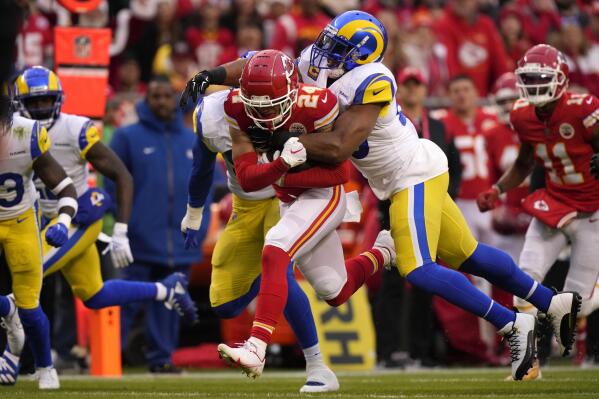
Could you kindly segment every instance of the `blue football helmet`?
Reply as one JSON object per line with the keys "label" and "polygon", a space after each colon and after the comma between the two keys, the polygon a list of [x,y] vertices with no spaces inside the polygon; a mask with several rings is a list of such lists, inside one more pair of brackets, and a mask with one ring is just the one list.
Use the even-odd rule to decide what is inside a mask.
{"label": "blue football helmet", "polygon": [[[14,85],[14,98],[17,104],[18,111],[25,117],[39,121],[41,125],[49,129],[54,123],[60,114],[63,101],[64,95],[60,81],[54,72],[42,66],[35,66],[25,70],[17,79]],[[48,97],[51,101],[51,105],[44,107],[38,106],[38,100],[43,97]]]}
{"label": "blue football helmet", "polygon": [[310,73],[317,76],[321,69],[339,70],[341,74],[361,65],[381,61],[386,50],[388,39],[386,31],[383,25],[377,18],[363,11],[353,10],[342,13],[331,21],[319,35],[311,50],[310,61]]}

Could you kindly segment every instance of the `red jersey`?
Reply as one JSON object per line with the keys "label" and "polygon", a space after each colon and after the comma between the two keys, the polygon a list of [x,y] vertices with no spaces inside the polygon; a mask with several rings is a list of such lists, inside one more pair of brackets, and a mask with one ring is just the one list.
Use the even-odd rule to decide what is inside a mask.
{"label": "red jersey", "polygon": [[[203,70],[217,67],[221,61],[230,61],[223,58],[223,55],[231,52],[231,47],[234,47],[234,38],[232,33],[227,29],[222,28],[215,32],[206,31],[198,28],[193,27],[186,30],[186,40],[192,49],[198,63],[198,70]],[[233,50],[235,54],[237,53]]]}
{"label": "red jersey", "polygon": [[599,121],[599,100],[594,96],[586,94],[575,94],[567,92],[560,99],[549,120],[541,121],[535,111],[535,107],[524,100],[519,100],[515,105],[510,115],[510,120],[519,137],[521,142],[528,142],[534,149],[534,155],[537,162],[544,166],[546,187],[550,195],[559,201],[574,208],[578,211],[592,213],[599,209],[599,182],[590,173],[590,160],[595,151],[591,144],[594,129]]}
{"label": "red jersey", "polygon": [[[299,84],[297,97],[297,101],[290,118],[281,128],[285,130],[302,134],[314,132],[330,124],[335,120],[339,113],[339,106],[336,96],[329,89],[319,88],[311,85]],[[253,120],[247,116],[242,102],[239,96],[239,89],[234,89],[229,94],[224,104],[225,118],[229,125],[241,131],[246,131],[249,127],[254,126]],[[277,185],[273,185],[277,197],[284,202],[290,202],[296,199],[300,194],[308,189],[304,187],[282,187]]]}
{"label": "red jersey", "polygon": [[51,56],[53,43],[52,28],[47,18],[42,15],[30,15],[24,22],[17,37],[17,47],[18,51],[17,58],[17,66],[21,68],[37,65],[44,65],[44,61]]}
{"label": "red jersey", "polygon": [[466,74],[472,78],[478,90],[479,95],[486,96],[499,76],[508,71],[509,65],[509,60],[502,41],[492,20],[484,15],[477,15],[475,22],[471,24],[459,18],[448,8],[442,18],[437,22],[435,27],[439,38],[447,48],[447,60],[450,76]]}
{"label": "red jersey", "polygon": [[[511,234],[515,233],[524,234],[531,218],[524,211],[521,205],[522,201],[529,193],[529,185],[527,179],[523,184],[507,192],[500,206],[493,211],[493,227],[499,232],[505,234]],[[514,163],[518,155],[520,144],[517,133],[508,126],[500,123],[485,132],[485,139],[490,160],[495,176],[500,176],[508,170]]]}
{"label": "red jersey", "polygon": [[280,16],[276,22],[271,42],[269,47],[275,49],[282,51],[291,57],[298,57],[302,50],[314,42],[320,33],[329,22],[330,18],[320,11],[311,16],[304,15],[300,10],[294,10],[293,12]]}
{"label": "red jersey", "polygon": [[458,198],[474,200],[477,198],[478,194],[491,186],[495,180],[494,169],[487,152],[485,132],[498,124],[497,120],[495,116],[486,112],[479,108],[472,123],[467,124],[452,112],[448,111],[442,119],[446,129],[448,140],[453,140],[454,144],[460,155],[460,159],[462,166],[462,174]]}

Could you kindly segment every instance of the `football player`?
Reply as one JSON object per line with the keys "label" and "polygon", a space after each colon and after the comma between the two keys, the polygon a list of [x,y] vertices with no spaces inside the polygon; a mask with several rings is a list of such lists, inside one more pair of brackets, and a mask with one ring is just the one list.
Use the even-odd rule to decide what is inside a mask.
{"label": "football player", "polygon": [[[179,273],[173,274],[161,281],[155,283],[128,281],[115,279],[104,282],[101,275],[99,254],[95,243],[102,228],[102,216],[110,206],[110,197],[103,190],[88,187],[88,162],[100,173],[116,182],[118,209],[111,244],[111,256],[116,267],[125,267],[133,260],[127,236],[127,227],[132,201],[132,178],[122,162],[115,153],[99,141],[99,132],[88,118],[61,112],[63,93],[59,79],[53,72],[43,67],[33,67],[24,71],[17,79],[15,85],[15,97],[21,114],[33,119],[46,128],[54,144],[49,151],[65,170],[77,191],[78,211],[68,232],[68,237],[64,245],[57,249],[43,243],[43,277],[58,271],[62,273],[77,297],[89,308],[96,309],[139,301],[153,300],[162,301],[167,308],[176,310],[193,324],[197,319],[197,310],[186,289],[187,283],[186,277]],[[40,196],[41,211],[46,223],[42,231],[47,231],[60,220],[56,218],[59,205],[56,195],[43,181],[36,179],[35,184]],[[18,321],[15,317],[11,322],[4,321],[9,332]]]}
{"label": "football player", "polygon": [[[526,233],[524,247],[520,256],[520,264],[523,270],[538,280],[542,280],[563,249],[570,243],[571,247],[570,266],[563,290],[578,291],[584,299],[580,315],[588,315],[596,305],[590,301],[599,273],[599,267],[595,261],[599,256],[599,227],[596,223],[599,218],[599,151],[599,100],[591,94],[575,94],[567,91],[569,69],[563,54],[549,45],[542,44],[530,48],[518,63],[516,71],[517,83],[521,99],[517,101],[510,115],[510,120],[522,143],[515,162],[492,188],[480,194],[478,201],[481,212],[495,208],[498,196],[519,186],[531,172],[535,162],[544,168],[546,188],[538,190],[526,198],[524,206],[533,219]],[[522,311],[537,312],[526,300],[516,299],[515,304]]]}
{"label": "football player", "polygon": [[256,127],[264,130],[266,135],[276,135],[278,129],[295,129],[300,133],[322,132],[330,130],[339,110],[337,99],[330,90],[298,83],[297,70],[292,60],[280,51],[264,50],[253,55],[244,67],[239,89],[232,90],[224,104],[225,118],[229,124],[232,143],[232,155],[238,182],[245,191],[261,190],[272,185],[280,204],[281,219],[266,233],[262,255],[262,277],[251,336],[242,346],[234,348],[224,344],[217,346],[221,356],[241,368],[250,377],[259,377],[263,371],[265,350],[287,301],[287,282],[285,275],[289,264],[292,260],[320,297],[333,306],[342,305],[378,268],[392,264],[395,251],[389,232],[381,232],[372,249],[345,262],[341,242],[336,230],[346,216],[346,197],[342,184],[348,180],[348,161],[335,165],[316,165],[298,169],[306,160],[306,151],[297,138],[290,139],[279,153],[274,154],[257,152],[252,139]]}
{"label": "football player", "polygon": [[[256,296],[260,287],[261,259],[265,234],[279,221],[279,202],[271,186],[249,193],[242,189],[235,174],[228,123],[224,120],[224,103],[230,93],[226,89],[202,98],[195,109],[193,119],[197,139],[194,148],[194,161],[189,183],[189,197],[186,215],[181,223],[181,229],[185,237],[185,248],[194,248],[198,246],[198,234],[202,221],[202,215],[212,181],[217,153],[222,154],[227,170],[228,186],[233,196],[233,208],[232,215],[218,239],[212,257],[212,268],[210,288],[210,301],[212,309],[220,318],[232,318],[238,316]],[[284,314],[293,330],[303,351],[306,362],[307,381],[299,390],[305,393],[338,391],[339,384],[335,374],[325,365],[320,350],[316,328],[308,299],[294,277],[293,269],[290,265],[287,272],[288,298]]]}
{"label": "football player", "polygon": [[[34,357],[39,389],[59,389],[59,382],[57,374],[53,366],[50,349],[49,322],[38,303],[42,281],[42,241],[53,247],[62,247],[67,241],[71,221],[77,210],[76,191],[72,181],[48,151],[51,144],[46,129],[38,122],[8,113],[0,122],[0,244],[11,274],[13,294],[8,297],[0,296],[0,315],[4,322],[13,325],[7,335],[7,345],[0,359],[0,385],[12,385],[16,383],[19,370],[19,358],[26,335]],[[35,207],[36,195],[33,179],[34,172],[56,197],[56,222],[45,231],[41,240],[37,214]],[[12,101],[5,90],[0,99],[4,108]]]}
{"label": "football player", "polygon": [[[332,131],[325,134],[302,135],[298,140],[304,145],[311,160],[332,163],[342,162],[349,158],[368,180],[375,194],[381,199],[391,198],[391,233],[395,241],[398,268],[410,283],[429,291],[491,322],[508,342],[512,357],[512,376],[519,381],[528,372],[535,356],[535,319],[532,315],[517,313],[496,303],[473,286],[458,270],[485,278],[498,287],[528,300],[549,315],[562,353],[567,354],[571,348],[575,331],[575,321],[581,297],[575,292],[555,293],[521,271],[508,254],[475,240],[458,208],[447,193],[448,179],[446,156],[436,145],[425,139],[419,139],[413,126],[396,104],[394,75],[380,62],[386,50],[387,38],[385,28],[376,18],[362,11],[347,11],[332,20],[313,45],[305,49],[297,62],[303,82],[329,88],[339,99],[341,113]],[[190,95],[194,97],[212,83],[233,84],[243,66],[243,59],[212,70],[199,72],[188,84],[182,102]],[[280,132],[272,136],[274,148],[280,148],[282,143],[295,135],[291,132]],[[437,256],[454,269],[444,268],[437,263]]]}

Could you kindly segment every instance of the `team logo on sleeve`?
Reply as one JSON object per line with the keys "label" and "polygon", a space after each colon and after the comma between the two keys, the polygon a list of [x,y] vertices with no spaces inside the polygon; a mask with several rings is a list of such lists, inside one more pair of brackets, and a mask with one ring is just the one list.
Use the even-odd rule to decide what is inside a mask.
{"label": "team logo on sleeve", "polygon": [[310,66],[307,73],[309,77],[316,81],[318,77],[320,70],[320,68],[315,66]]}
{"label": "team logo on sleeve", "polygon": [[13,129],[12,130],[15,137],[20,140],[24,138],[25,136],[26,131],[24,127],[20,126],[16,126],[18,127],[13,127]]}
{"label": "team logo on sleeve", "polygon": [[570,139],[574,136],[575,132],[575,131],[574,127],[570,124],[568,123],[564,123],[559,126],[559,132],[561,137],[565,139]]}

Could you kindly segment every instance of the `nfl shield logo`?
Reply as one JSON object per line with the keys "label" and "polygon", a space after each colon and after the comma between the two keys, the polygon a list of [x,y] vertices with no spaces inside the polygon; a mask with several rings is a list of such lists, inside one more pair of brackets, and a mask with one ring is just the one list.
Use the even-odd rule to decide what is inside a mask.
{"label": "nfl shield logo", "polygon": [[89,36],[77,36],[75,40],[74,52],[76,57],[81,58],[88,58],[91,54],[91,40]]}

